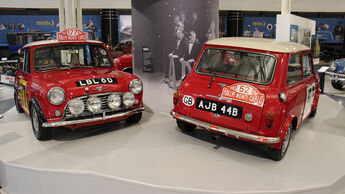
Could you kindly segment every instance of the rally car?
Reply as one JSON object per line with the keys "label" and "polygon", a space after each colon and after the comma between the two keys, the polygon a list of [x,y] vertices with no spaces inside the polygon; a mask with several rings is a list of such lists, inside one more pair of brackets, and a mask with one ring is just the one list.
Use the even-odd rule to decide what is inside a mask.
{"label": "rally car", "polygon": [[213,132],[246,141],[268,145],[269,154],[273,160],[280,160],[284,157],[289,145],[292,130],[296,129],[308,117],[312,117],[316,114],[319,96],[321,92],[319,88],[319,79],[314,70],[311,49],[301,44],[266,39],[250,38],[222,38],[206,42],[196,62],[192,71],[183,81],[179,89],[173,96],[174,107],[171,113],[176,120],[178,127],[182,130],[191,131],[198,127]]}
{"label": "rally car", "polygon": [[15,79],[14,101],[18,112],[25,112],[31,119],[32,127],[34,134],[38,140],[44,140],[50,138],[52,132],[52,128],[62,126],[71,128],[73,130],[79,127],[94,125],[112,121],[119,121],[124,120],[129,123],[135,123],[140,121],[144,109],[142,101],[143,87],[141,80],[136,76],[120,71],[114,70],[114,65],[109,53],[104,44],[98,41],[90,41],[81,38],[75,35],[83,34],[76,29],[71,29],[75,31],[71,31],[63,32],[57,37],[62,36],[62,40],[54,40],[33,42],[26,45],[22,48],[19,60],[19,68],[16,72]]}
{"label": "rally car", "polygon": [[331,64],[329,68],[328,69],[327,74],[331,75],[330,76],[332,87],[339,90],[343,90],[343,88],[345,84],[345,58],[343,58],[331,62]]}

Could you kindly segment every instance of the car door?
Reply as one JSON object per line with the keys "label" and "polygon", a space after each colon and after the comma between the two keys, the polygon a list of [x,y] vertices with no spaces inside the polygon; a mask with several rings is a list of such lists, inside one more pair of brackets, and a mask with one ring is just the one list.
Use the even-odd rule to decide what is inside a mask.
{"label": "car door", "polygon": [[314,74],[313,63],[312,59],[311,54],[310,52],[306,53],[303,53],[303,69],[303,82],[304,88],[306,95],[303,114],[303,120],[308,116],[312,108],[313,103],[316,91],[316,80]]}
{"label": "car door", "polygon": [[299,122],[303,121],[302,120],[303,110],[305,102],[306,94],[306,92],[305,87],[303,83],[302,70],[302,54],[300,53],[294,53],[289,56],[288,66],[287,71],[287,88],[286,92],[287,98],[287,109],[288,113],[293,115],[297,117]]}
{"label": "car door", "polygon": [[18,73],[19,83],[18,92],[20,100],[19,98],[21,104],[24,111],[29,114],[28,103],[28,87],[30,83],[30,77],[31,73],[30,64],[30,49],[27,49],[23,50],[23,62],[24,63],[20,64],[20,70]]}

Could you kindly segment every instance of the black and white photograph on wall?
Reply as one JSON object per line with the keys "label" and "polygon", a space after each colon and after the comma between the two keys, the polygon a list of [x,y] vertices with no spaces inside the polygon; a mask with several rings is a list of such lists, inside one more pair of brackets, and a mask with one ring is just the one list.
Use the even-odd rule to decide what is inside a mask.
{"label": "black and white photograph on wall", "polygon": [[333,32],[334,40],[343,40],[345,29],[341,21],[338,21],[337,25],[334,28]]}
{"label": "black and white photograph on wall", "polygon": [[311,47],[311,36],[312,38],[311,34],[311,30],[307,28],[304,28],[303,31],[303,38],[301,44],[303,44],[307,46],[307,47]]}
{"label": "black and white photograph on wall", "polygon": [[[178,1],[174,2],[170,0],[162,1],[163,5],[170,3],[169,9],[167,10],[165,19],[167,26],[170,26],[167,33],[163,33],[167,36],[163,38],[168,42],[169,48],[166,48],[164,55],[164,61],[167,61],[165,68],[165,78],[164,82],[172,89],[176,90],[181,83],[182,79],[190,73],[199,54],[203,45],[206,41],[214,39],[219,37],[219,32],[218,10],[214,10],[211,5],[205,9],[195,8],[194,1]],[[206,17],[203,15],[207,15],[210,14],[214,17]],[[213,1],[207,1],[212,5]],[[170,5],[174,4],[174,6]]]}
{"label": "black and white photograph on wall", "polygon": [[132,41],[132,16],[130,15],[120,15],[119,18],[119,31],[120,29],[119,36],[119,40],[121,43],[125,43],[131,41]]}
{"label": "black and white photograph on wall", "polygon": [[88,23],[83,25],[83,29],[86,30],[87,30],[87,34],[88,40],[97,40],[99,39],[96,34],[97,30],[98,30],[96,25],[95,24],[93,19],[91,18]]}

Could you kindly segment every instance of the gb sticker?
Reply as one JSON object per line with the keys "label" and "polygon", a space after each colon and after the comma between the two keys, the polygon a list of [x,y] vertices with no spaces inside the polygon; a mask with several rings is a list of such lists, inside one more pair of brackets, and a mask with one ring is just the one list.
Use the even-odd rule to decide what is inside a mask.
{"label": "gb sticker", "polygon": [[192,96],[184,95],[182,100],[185,105],[188,106],[193,106],[194,104],[194,98]]}

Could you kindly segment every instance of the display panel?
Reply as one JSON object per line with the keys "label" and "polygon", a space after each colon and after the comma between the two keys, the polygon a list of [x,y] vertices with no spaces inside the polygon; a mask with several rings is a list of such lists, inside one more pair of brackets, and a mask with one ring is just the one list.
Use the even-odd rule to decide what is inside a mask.
{"label": "display panel", "polygon": [[[56,39],[56,32],[59,32],[59,15],[0,15],[0,46],[13,46],[22,45],[28,43],[32,41],[52,39]],[[88,33],[88,40],[99,40],[101,36],[101,19],[99,15],[85,15],[82,17],[83,21],[83,31]]]}
{"label": "display panel", "polygon": [[[345,25],[345,18],[308,18],[316,21],[316,30],[315,32],[320,41],[324,43],[343,43],[344,39]],[[243,36],[252,37],[275,38],[276,30],[276,17],[243,17]],[[305,35],[309,35],[307,31]],[[306,36],[307,38],[310,36]],[[304,40],[309,41],[310,40]]]}

